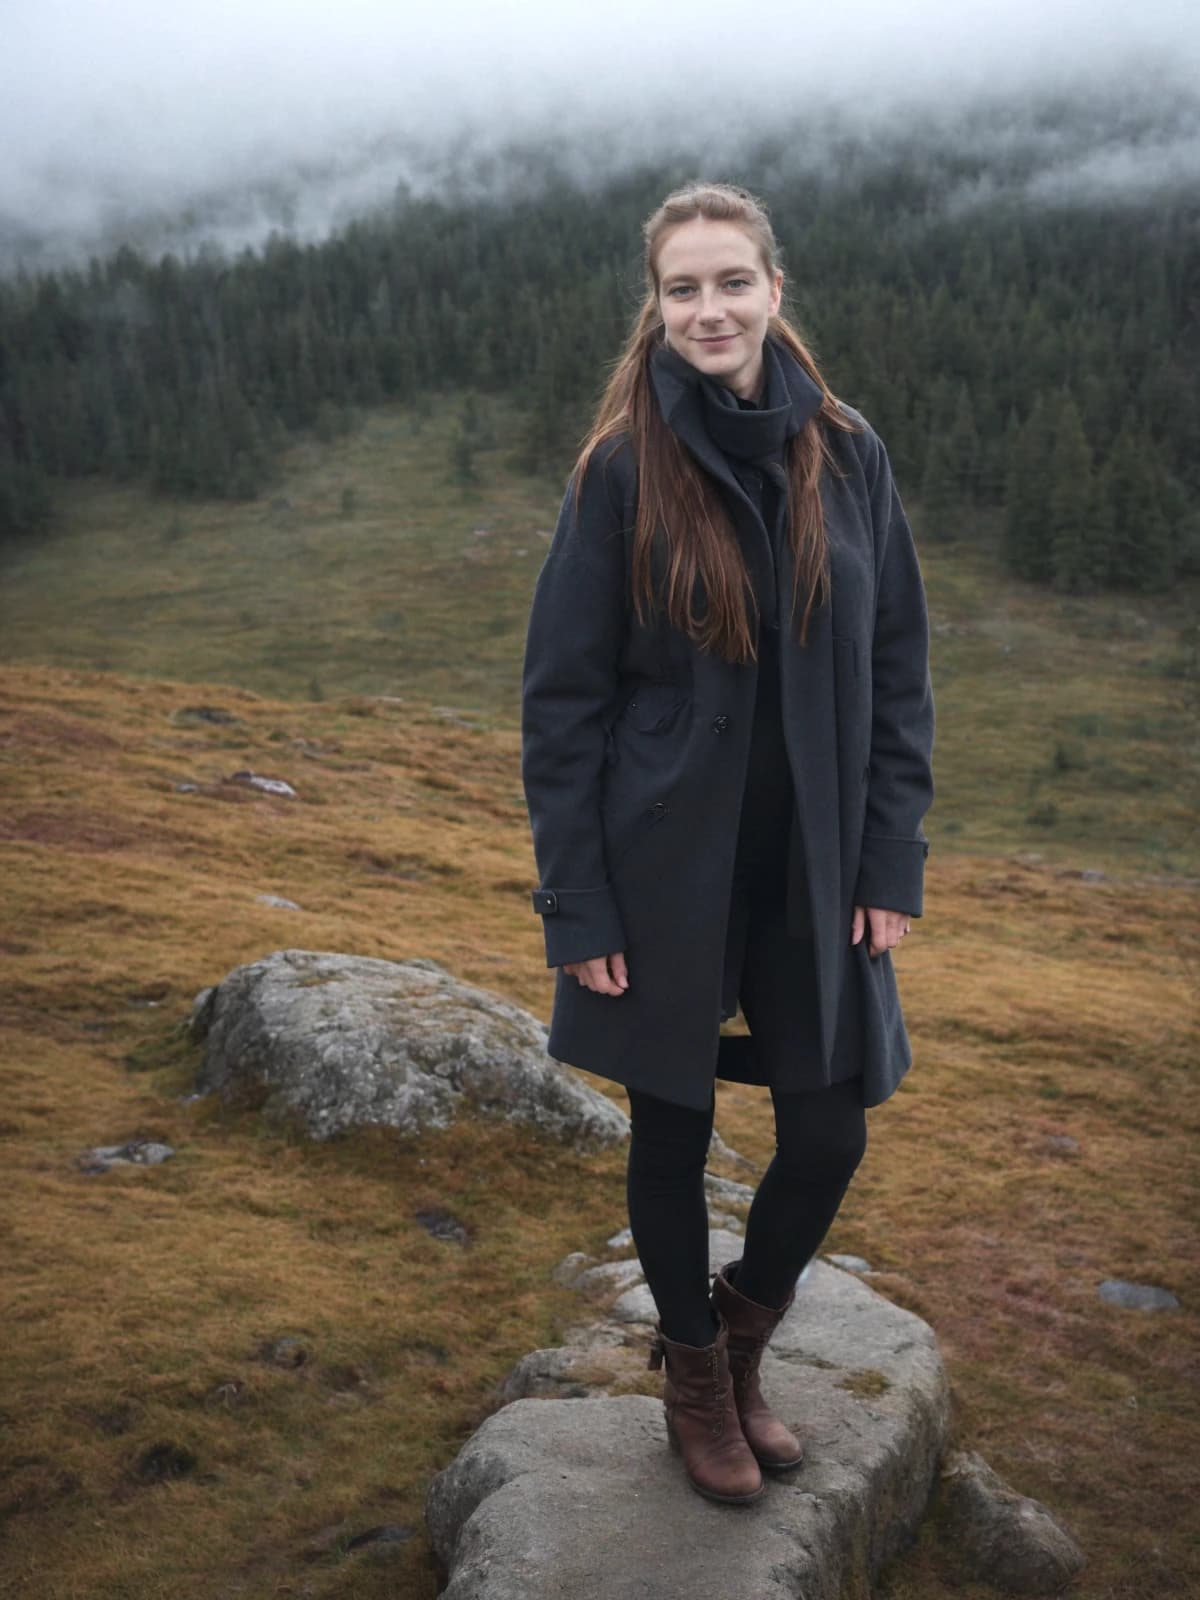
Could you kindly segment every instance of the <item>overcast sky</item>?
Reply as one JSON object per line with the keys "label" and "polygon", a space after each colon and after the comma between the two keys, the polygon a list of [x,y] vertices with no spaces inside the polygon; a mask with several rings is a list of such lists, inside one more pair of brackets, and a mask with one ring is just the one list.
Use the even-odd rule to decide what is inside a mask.
{"label": "overcast sky", "polygon": [[[414,139],[445,166],[454,152],[537,133],[551,120],[561,130],[586,133],[586,149],[616,159],[667,137],[713,160],[780,119],[833,104],[850,129],[895,122],[904,103],[947,116],[967,98],[1015,95],[1027,87],[1094,88],[1098,100],[1119,95],[1131,81],[1144,93],[1200,82],[1200,27],[1195,0],[916,0],[847,0],[821,8],[796,0],[691,0],[687,6],[651,0],[497,6],[460,0],[418,6],[386,0],[0,0],[0,225],[84,237],[121,215],[161,209],[305,164],[317,199],[295,219],[301,231],[388,195],[400,176],[419,177],[429,157],[403,145]],[[1186,171],[1200,156],[1195,125],[1154,158]],[[1103,149],[1093,155],[1102,183],[1125,162],[1124,182],[1140,182],[1136,158]],[[262,218],[246,216],[251,235]]]}

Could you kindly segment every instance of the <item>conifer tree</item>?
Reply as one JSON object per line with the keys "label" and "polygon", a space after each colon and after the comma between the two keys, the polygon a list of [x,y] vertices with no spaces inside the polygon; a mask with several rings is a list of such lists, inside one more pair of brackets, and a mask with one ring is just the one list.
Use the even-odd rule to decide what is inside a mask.
{"label": "conifer tree", "polygon": [[1092,498],[1092,459],[1075,402],[1069,393],[1063,390],[1057,400],[1053,433],[1054,439],[1050,464],[1050,488],[1046,522],[1050,548],[1050,560],[1055,587],[1069,592],[1080,592],[1091,588],[1095,579],[1094,554],[1089,541],[1089,522]]}
{"label": "conifer tree", "polygon": [[1048,581],[1053,571],[1048,533],[1048,506],[1051,483],[1050,459],[1053,442],[1048,425],[1048,406],[1041,394],[1019,433],[1008,476],[1005,535],[1007,561],[1016,575],[1033,580]]}

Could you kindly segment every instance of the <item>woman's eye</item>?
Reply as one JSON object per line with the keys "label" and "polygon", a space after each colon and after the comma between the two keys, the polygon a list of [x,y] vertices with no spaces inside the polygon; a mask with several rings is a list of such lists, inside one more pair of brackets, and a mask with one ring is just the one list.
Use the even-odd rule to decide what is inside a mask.
{"label": "woman's eye", "polygon": [[677,298],[691,292],[691,286],[687,285],[674,285],[668,292],[668,296]]}
{"label": "woman's eye", "polygon": [[734,288],[743,288],[749,286],[749,280],[744,278],[735,278],[727,281],[727,287]]}

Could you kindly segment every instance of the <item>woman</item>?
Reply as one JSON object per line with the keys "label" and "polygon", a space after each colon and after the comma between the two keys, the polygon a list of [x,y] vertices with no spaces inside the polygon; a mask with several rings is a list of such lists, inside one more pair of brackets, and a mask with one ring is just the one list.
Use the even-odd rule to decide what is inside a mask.
{"label": "woman", "polygon": [[[828,1230],[865,1148],[865,1109],[889,1097],[912,1062],[889,955],[921,912],[933,724],[924,593],[910,531],[882,443],[860,415],[834,397],[781,307],[783,275],[764,208],[741,188],[696,184],[671,195],[645,224],[647,296],[585,441],[534,596],[527,641],[523,702],[523,773],[541,885],[533,894],[557,977],[548,1053],[625,1085],[631,1109],[628,1197],[632,1234],[659,1313],[651,1366],[665,1364],[666,1425],[694,1488],[711,1498],[741,1505],[762,1493],[762,1469],[787,1470],[802,1460],[801,1441],[768,1410],[757,1381],[761,1351],[792,1300],[796,1279]],[[751,1205],[742,1259],[721,1269],[710,1293],[704,1174],[717,1076],[770,1085],[777,1149]],[[749,1035],[719,1035],[741,1002]]]}

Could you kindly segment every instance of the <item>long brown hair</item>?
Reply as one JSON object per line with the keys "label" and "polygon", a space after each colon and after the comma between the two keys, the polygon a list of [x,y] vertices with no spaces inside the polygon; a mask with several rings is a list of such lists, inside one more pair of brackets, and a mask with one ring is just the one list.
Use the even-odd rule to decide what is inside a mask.
{"label": "long brown hair", "polygon": [[[651,552],[656,535],[664,538],[666,558],[665,609],[669,623],[687,633],[698,646],[741,663],[756,655],[750,608],[754,598],[747,568],[729,517],[711,477],[695,462],[661,414],[650,383],[649,359],[665,330],[658,303],[657,257],[668,231],[697,218],[738,224],[757,246],[769,277],[778,269],[780,252],[764,206],[743,188],[696,182],[671,193],[643,225],[646,296],[613,371],[579,455],[576,470],[576,497],[593,451],[616,435],[628,431],[636,457],[639,487],[632,565],[632,598],[639,623],[656,608]],[[796,328],[781,312],[770,319],[767,331],[792,354],[823,392],[819,410],[787,444],[789,536],[794,558],[793,616],[800,606],[799,639],[804,643],[812,610],[828,595],[828,552],[819,488],[822,469],[837,470],[826,439],[825,424],[851,433],[859,428],[840,408]],[[696,608],[697,579],[705,603],[699,615]]]}

